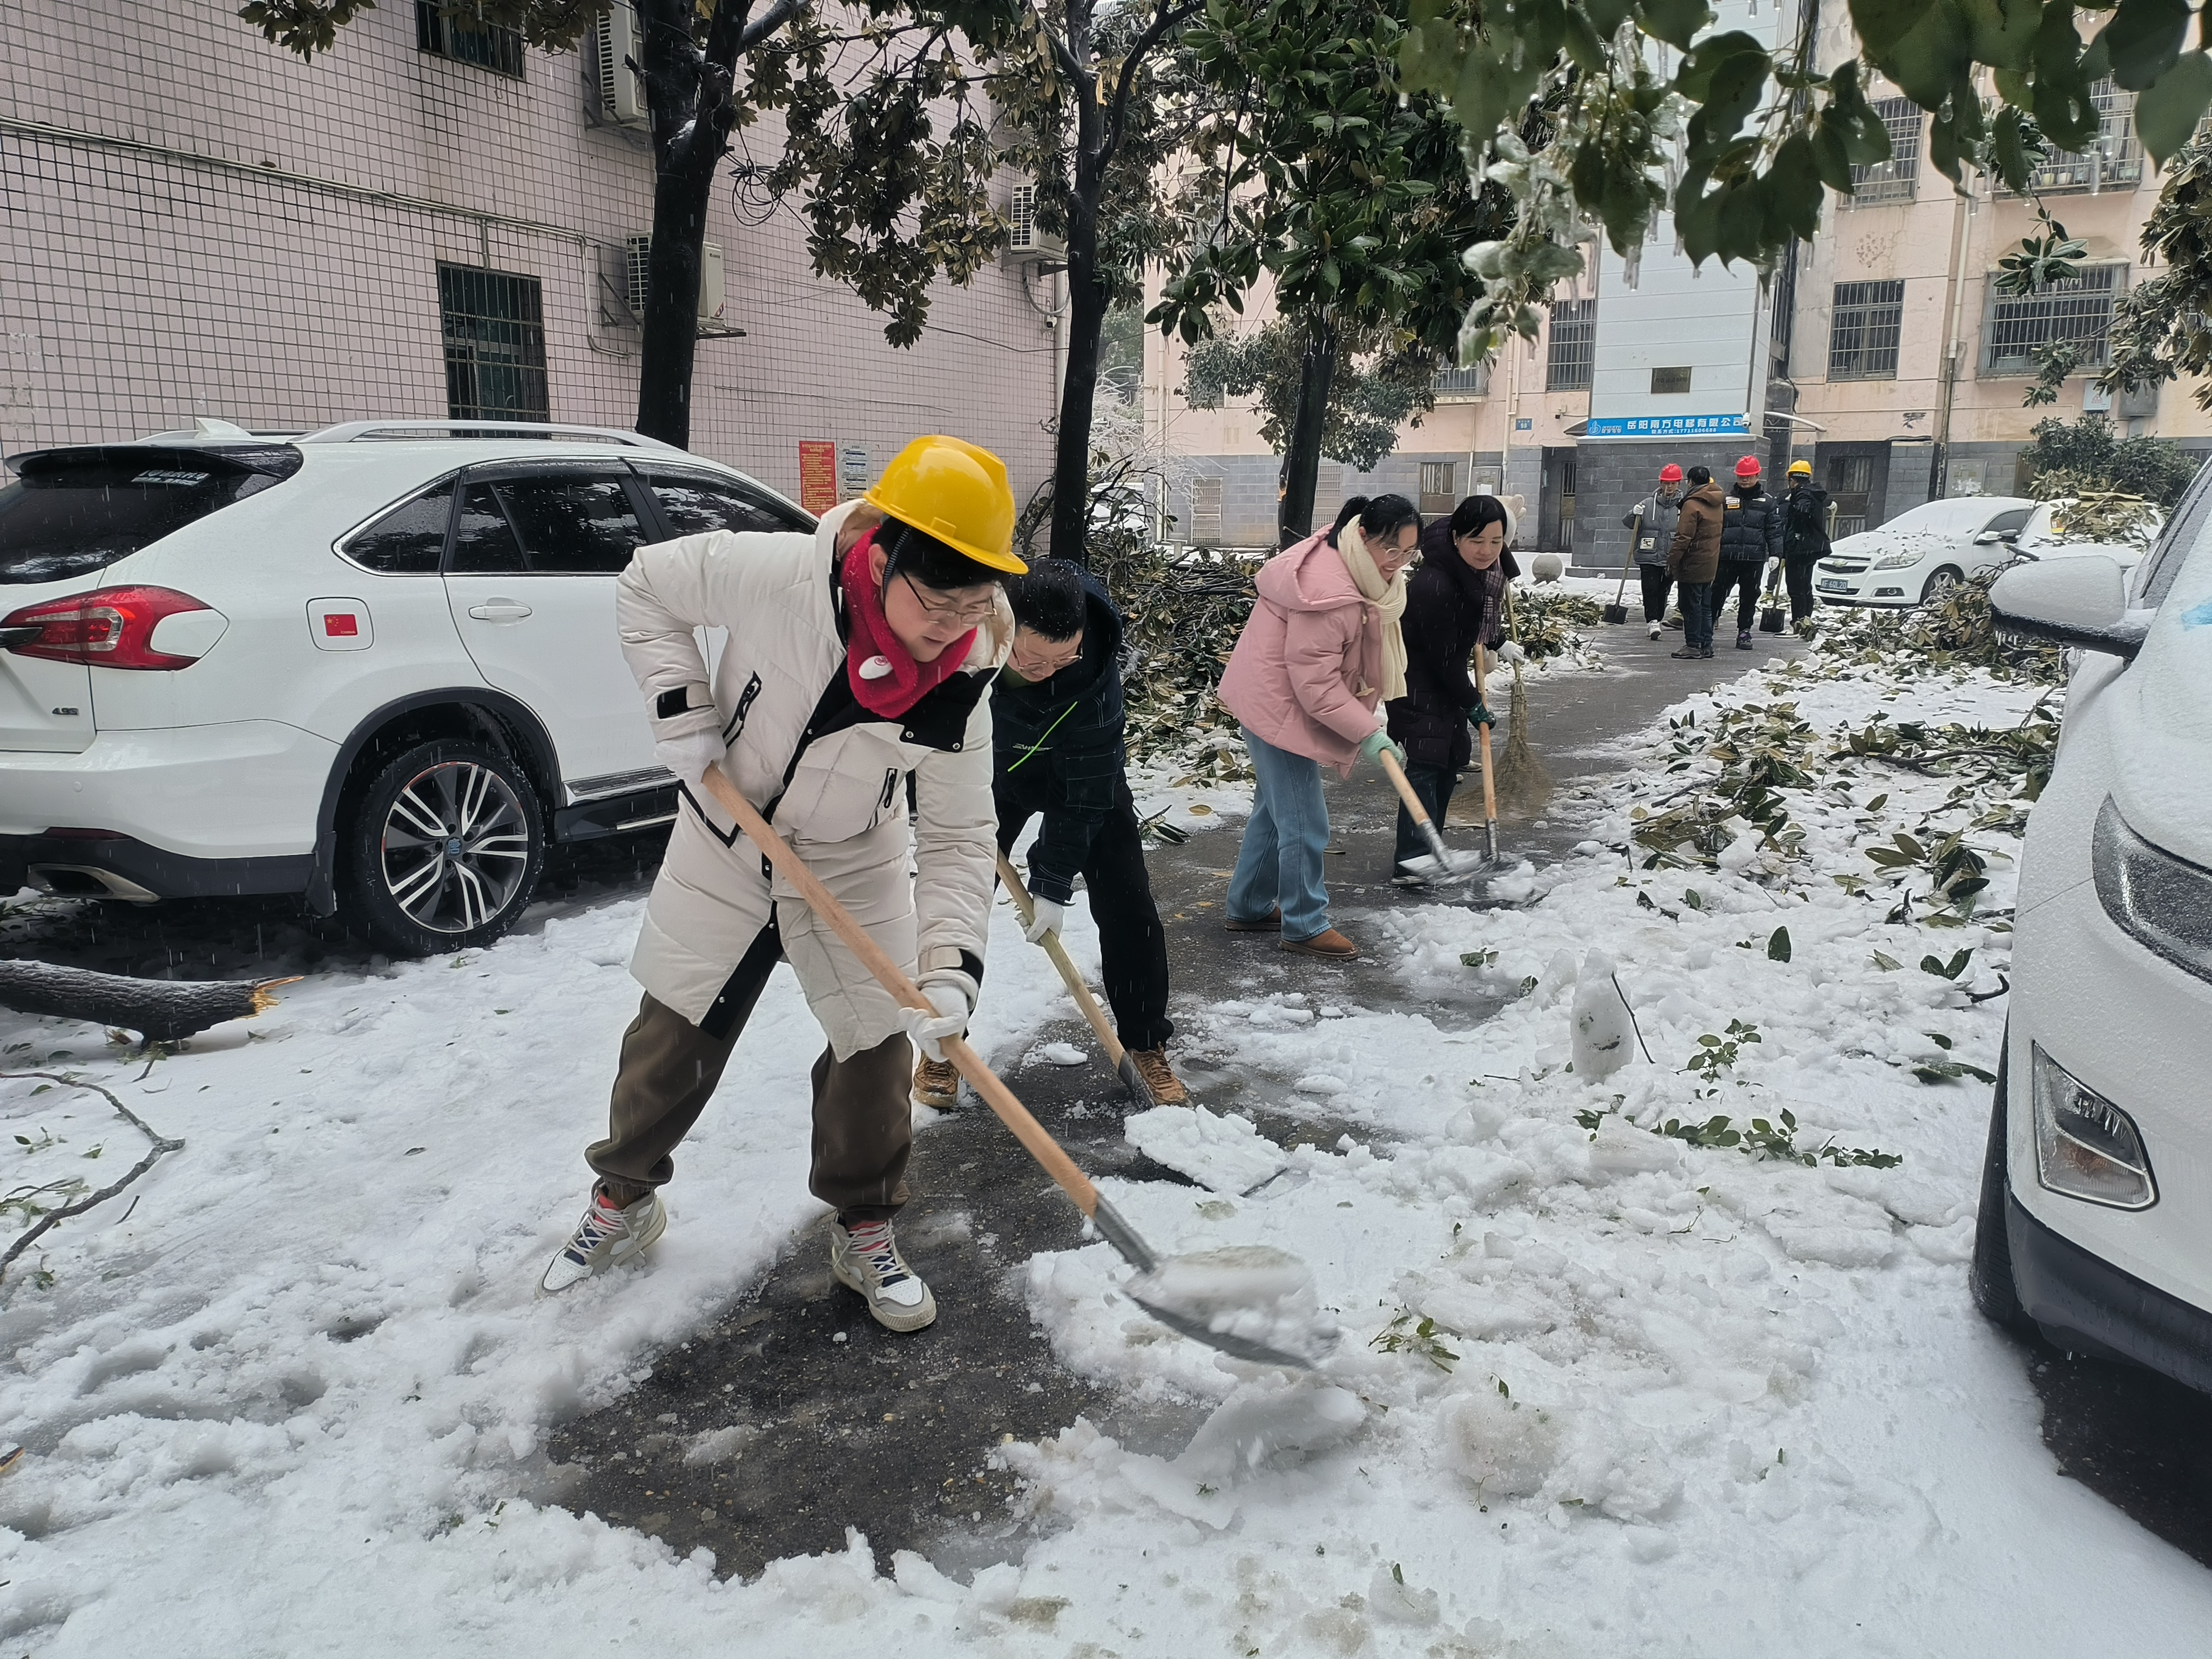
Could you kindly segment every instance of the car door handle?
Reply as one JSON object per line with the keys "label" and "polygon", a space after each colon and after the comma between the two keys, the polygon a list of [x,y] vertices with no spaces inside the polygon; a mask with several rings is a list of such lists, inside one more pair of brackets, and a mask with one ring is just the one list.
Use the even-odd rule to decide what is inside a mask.
{"label": "car door handle", "polygon": [[496,599],[470,607],[468,614],[473,618],[490,622],[504,622],[519,621],[532,614],[532,607],[520,602],[504,599]]}

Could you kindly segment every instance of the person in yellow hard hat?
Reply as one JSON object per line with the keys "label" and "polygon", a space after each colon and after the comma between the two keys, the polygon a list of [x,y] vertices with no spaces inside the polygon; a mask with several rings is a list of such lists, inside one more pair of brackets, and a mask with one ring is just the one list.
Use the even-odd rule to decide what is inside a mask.
{"label": "person in yellow hard hat", "polygon": [[1830,507],[1827,492],[1814,482],[1812,463],[1802,458],[1793,460],[1788,468],[1789,490],[1785,496],[1783,555],[1793,625],[1802,627],[1815,611],[1814,574],[1814,566],[1832,550],[1829,535]]}
{"label": "person in yellow hard hat", "polygon": [[[825,514],[813,533],[709,532],[641,549],[617,582],[617,624],[656,737],[656,757],[678,781],[680,809],[630,966],[646,994],[622,1042],[606,1136],[585,1151],[595,1182],[584,1217],[544,1273],[542,1291],[556,1293],[639,1257],[667,1223],[658,1190],[673,1176],[673,1152],[709,1100],[773,968],[787,960],[828,1041],[812,1071],[811,1191],[836,1211],[830,1234],[831,1270],[889,1329],[917,1331],[936,1317],[932,1292],[899,1252],[891,1219],[908,1198],[912,1045],[941,1060],[941,1039],[963,1031],[979,994],[994,876],[995,819],[989,690],[1015,632],[1000,581],[1026,568],[1011,548],[1016,507],[1003,464],[988,452],[948,436],[910,443],[863,498]],[[701,782],[714,768],[755,805],[926,994],[932,1011],[902,1010],[741,834]],[[710,678],[697,630],[726,629],[727,645]]]}

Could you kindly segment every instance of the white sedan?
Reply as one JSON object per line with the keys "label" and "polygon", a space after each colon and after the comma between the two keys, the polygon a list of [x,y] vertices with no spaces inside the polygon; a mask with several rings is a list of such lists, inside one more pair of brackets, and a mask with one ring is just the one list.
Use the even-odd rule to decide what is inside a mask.
{"label": "white sedan", "polygon": [[2069,524],[2068,514],[2075,503],[2072,497],[2039,504],[2018,537],[2013,550],[2022,559],[2039,560],[2095,555],[2111,558],[2124,571],[2132,571],[2156,543],[2165,525],[2164,514],[2154,507],[2144,507],[2142,521],[2111,539],[2100,539],[2083,532],[2078,523]]}
{"label": "white sedan", "polygon": [[2212,1120],[2201,1081],[2212,1066],[2212,740],[2203,720],[2212,637],[2212,469],[2179,505],[2172,527],[2131,577],[2105,554],[2020,563],[2003,574],[1990,596],[1999,631],[2072,647],[2079,654],[2066,694],[2063,742],[2027,830],[2018,892],[2008,1037],[1994,1096],[1971,1284],[1982,1311],[2014,1329],[2037,1329],[2067,1351],[2135,1360],[2201,1390],[2212,1391]]}
{"label": "white sedan", "polygon": [[1932,501],[1911,509],[1873,529],[1838,539],[1815,571],[1817,597],[1831,605],[1903,608],[1940,600],[1972,575],[2007,562],[2014,556],[2013,544],[2026,529],[2039,504],[2022,497],[1978,495]]}

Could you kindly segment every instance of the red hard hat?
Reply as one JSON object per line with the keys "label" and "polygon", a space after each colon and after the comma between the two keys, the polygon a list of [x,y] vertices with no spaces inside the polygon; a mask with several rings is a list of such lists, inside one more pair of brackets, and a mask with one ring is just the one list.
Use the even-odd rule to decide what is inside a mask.
{"label": "red hard hat", "polygon": [[1662,468],[1658,479],[1662,483],[1679,483],[1683,481],[1684,476],[1683,471],[1678,465],[1669,464]]}
{"label": "red hard hat", "polygon": [[1756,477],[1762,472],[1760,464],[1755,457],[1745,454],[1737,463],[1735,470],[1736,477],[1742,478]]}

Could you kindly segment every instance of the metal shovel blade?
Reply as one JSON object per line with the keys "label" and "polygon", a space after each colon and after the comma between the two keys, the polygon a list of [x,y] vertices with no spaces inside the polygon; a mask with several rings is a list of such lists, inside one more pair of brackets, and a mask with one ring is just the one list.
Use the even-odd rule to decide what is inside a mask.
{"label": "metal shovel blade", "polygon": [[1453,851],[1446,847],[1432,823],[1425,823],[1420,826],[1430,846],[1431,854],[1406,860],[1403,868],[1437,881],[1463,882],[1479,878],[1492,870],[1493,861],[1476,854]]}
{"label": "metal shovel blade", "polygon": [[[1149,1316],[1189,1339],[1246,1361],[1310,1370],[1334,1348],[1339,1335],[1332,1322],[1311,1326],[1310,1351],[1297,1352],[1248,1337],[1212,1328],[1211,1323],[1188,1310],[1165,1304],[1125,1285],[1125,1294]],[[1157,1276],[1164,1266],[1124,1219],[1101,1195],[1091,1217],[1100,1233],[1138,1272],[1139,1281]]]}

